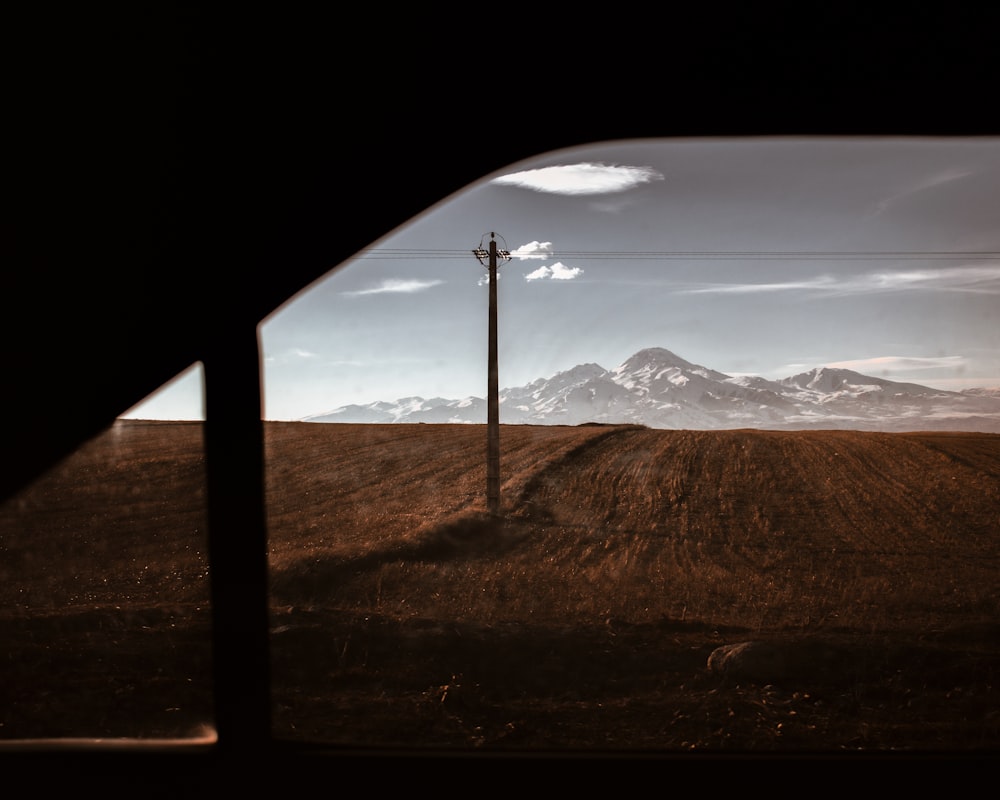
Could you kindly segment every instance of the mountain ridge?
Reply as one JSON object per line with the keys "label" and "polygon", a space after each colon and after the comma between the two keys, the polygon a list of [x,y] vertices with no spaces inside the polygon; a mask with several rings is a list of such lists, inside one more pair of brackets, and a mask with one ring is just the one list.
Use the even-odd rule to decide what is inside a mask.
{"label": "mountain ridge", "polygon": [[[501,424],[574,425],[587,423],[636,424],[665,429],[721,429],[756,428],[780,430],[841,429],[885,431],[937,430],[1000,432],[1000,391],[984,388],[956,392],[869,376],[847,369],[822,366],[777,380],[748,375],[732,376],[686,360],[666,348],[654,347],[640,350],[611,370],[591,361],[520,386],[499,391]],[[331,411],[303,418],[303,422],[485,424],[486,400],[477,396],[456,399],[411,397],[342,406]]]}

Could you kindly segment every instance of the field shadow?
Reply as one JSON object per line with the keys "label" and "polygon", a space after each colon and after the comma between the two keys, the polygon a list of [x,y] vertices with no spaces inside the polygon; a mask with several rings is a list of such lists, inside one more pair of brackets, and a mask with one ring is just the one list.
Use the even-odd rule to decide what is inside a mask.
{"label": "field shadow", "polygon": [[406,562],[453,561],[497,556],[518,546],[527,536],[527,529],[515,521],[473,510],[461,512],[417,528],[411,535],[375,546],[365,551],[341,556],[333,553],[318,558],[315,554],[304,556],[274,572],[271,579],[272,598],[282,601],[315,600],[338,585],[363,573],[375,571],[385,565]]}
{"label": "field shadow", "polygon": [[543,462],[523,479],[520,486],[509,486],[517,498],[513,504],[512,515],[518,518],[541,522],[555,522],[555,514],[536,499],[559,472],[580,462],[586,456],[608,445],[609,440],[616,439],[635,431],[648,430],[646,426],[629,424],[609,426],[596,423],[589,423],[577,427],[592,428],[600,428],[601,432],[571,448]]}

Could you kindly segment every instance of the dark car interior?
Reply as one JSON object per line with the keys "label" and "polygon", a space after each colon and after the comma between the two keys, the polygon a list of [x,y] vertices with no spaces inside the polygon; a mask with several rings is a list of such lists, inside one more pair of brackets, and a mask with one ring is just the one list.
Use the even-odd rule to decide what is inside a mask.
{"label": "dark car interior", "polygon": [[[0,766],[10,783],[46,793],[81,790],[136,796],[178,796],[255,787],[288,795],[319,785],[328,791],[396,789],[422,784],[431,792],[473,790],[467,776],[511,789],[530,785],[540,774],[561,787],[629,784],[642,773],[667,780],[685,773],[723,782],[785,766],[783,759],[726,760],[588,755],[584,757],[334,752],[271,741],[269,728],[266,534],[263,510],[259,322],[292,295],[428,207],[490,172],[539,153],[591,142],[646,137],[808,135],[992,135],[990,85],[997,57],[982,39],[989,27],[983,20],[960,19],[961,33],[940,27],[928,12],[877,29],[871,20],[839,20],[818,12],[793,30],[781,21],[746,18],[720,30],[679,15],[635,20],[605,9],[591,23],[564,26],[500,7],[470,28],[443,12],[384,9],[371,20],[339,13],[320,16],[161,6],[117,12],[84,10],[19,21],[6,32],[18,55],[5,102],[9,144],[4,222],[4,499],[12,495],[194,361],[204,364],[217,743],[210,748],[135,752],[108,748],[0,748]],[[846,777],[885,760],[823,756],[799,761]],[[952,764],[924,760],[890,764],[905,777]]]}

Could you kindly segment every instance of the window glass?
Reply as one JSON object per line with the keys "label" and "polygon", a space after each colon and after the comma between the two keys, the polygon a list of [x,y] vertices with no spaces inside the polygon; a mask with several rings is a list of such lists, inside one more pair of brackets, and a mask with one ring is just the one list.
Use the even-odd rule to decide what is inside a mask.
{"label": "window glass", "polygon": [[[487,177],[366,249],[275,311],[261,324],[275,733],[280,738],[354,745],[488,749],[707,751],[982,750],[1000,745],[997,510],[1000,505],[1000,193],[1000,139],[751,139],[614,142],[550,153]],[[494,368],[499,419],[493,427]]]}
{"label": "window glass", "polygon": [[[145,415],[119,419],[0,507],[0,623],[5,656],[0,669],[0,740],[125,738],[145,740],[211,738],[212,716],[210,619],[203,422],[196,420],[202,393],[199,364],[190,369],[195,381],[195,408],[155,417],[148,410],[169,408],[151,399]],[[162,391],[176,391],[174,381]]]}

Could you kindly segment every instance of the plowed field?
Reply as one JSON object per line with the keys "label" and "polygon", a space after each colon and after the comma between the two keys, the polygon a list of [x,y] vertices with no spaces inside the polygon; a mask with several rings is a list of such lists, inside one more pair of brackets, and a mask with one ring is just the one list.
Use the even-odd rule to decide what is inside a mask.
{"label": "plowed field", "polygon": [[[747,625],[814,625],[830,621],[876,629],[918,614],[917,625],[944,624],[993,595],[1000,544],[1000,436],[972,434],[885,434],[849,432],[673,431],[626,427],[503,427],[500,526],[485,520],[485,430],[477,426],[322,426],[320,430],[276,424],[269,428],[268,452],[273,565],[277,596],[349,599],[353,580],[342,574],[361,564],[427,563],[437,547],[449,575],[470,569],[469,577],[441,577],[442,587],[451,586],[448,618],[516,619],[528,604],[536,620],[593,622],[599,614],[643,622],[668,617]],[[381,583],[380,603],[412,605],[415,613],[430,613],[430,602],[400,577]],[[470,596],[464,608],[457,598],[492,587],[491,574],[501,575],[507,594],[525,574],[524,599],[482,600]],[[483,571],[479,551],[489,549],[493,569]],[[338,579],[324,580],[322,572],[333,569]]]}
{"label": "plowed field", "polygon": [[[1000,434],[652,430],[629,426],[501,426],[501,514],[485,514],[486,426],[266,423],[266,449],[275,734],[281,738],[346,745],[518,750],[707,751],[996,751],[1000,740]],[[120,423],[1,509],[3,632],[9,655],[0,677],[0,736],[184,735],[211,718],[204,478],[198,424]],[[709,670],[709,657],[718,647],[743,642],[767,645],[772,656],[760,672]]]}

